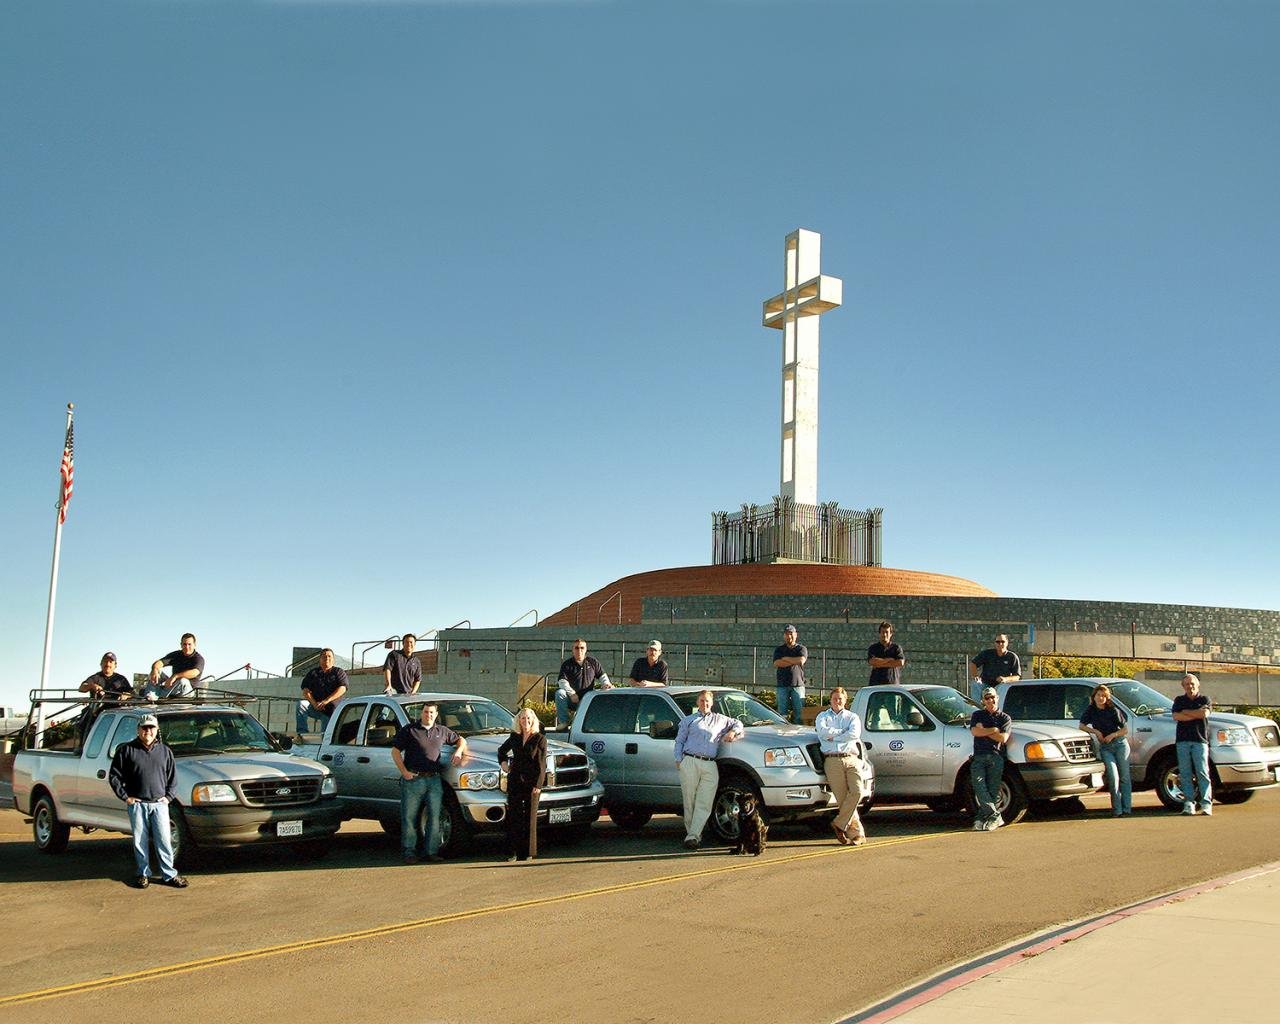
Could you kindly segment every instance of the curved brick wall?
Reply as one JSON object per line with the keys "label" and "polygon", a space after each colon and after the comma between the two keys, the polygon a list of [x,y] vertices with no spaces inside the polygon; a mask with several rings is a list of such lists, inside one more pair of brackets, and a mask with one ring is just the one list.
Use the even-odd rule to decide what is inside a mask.
{"label": "curved brick wall", "polygon": [[995,593],[974,582],[957,577],[914,571],[871,567],[786,563],[780,564],[722,565],[672,568],[636,574],[616,580],[541,621],[539,625],[554,626],[619,622],[617,592],[621,592],[621,623],[641,623],[643,598],[718,595],[835,595],[839,594],[911,596],[996,597]]}

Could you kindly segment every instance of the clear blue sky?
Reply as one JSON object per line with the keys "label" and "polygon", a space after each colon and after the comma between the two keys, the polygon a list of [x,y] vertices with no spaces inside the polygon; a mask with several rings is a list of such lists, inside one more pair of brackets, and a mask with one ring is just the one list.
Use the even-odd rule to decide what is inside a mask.
{"label": "clear blue sky", "polygon": [[825,272],[843,278],[845,306],[823,318],[820,496],[853,507],[886,507],[885,564],[968,576],[1003,594],[1278,608],[1276,523],[1280,179],[1280,6],[1257,3],[789,3],[41,2],[0,8],[0,336],[4,350],[0,697],[14,701],[38,681],[65,402],[77,403],[77,487],[64,535],[52,679],[74,686],[109,647],[135,672],[193,629],[214,673],[248,662],[280,672],[294,644],[332,644],[449,624],[504,625],[534,606],[545,615],[624,573],[708,561],[711,513],[777,492],[779,334],[760,327],[760,301],[780,289],[782,238],[797,226],[822,232]]}

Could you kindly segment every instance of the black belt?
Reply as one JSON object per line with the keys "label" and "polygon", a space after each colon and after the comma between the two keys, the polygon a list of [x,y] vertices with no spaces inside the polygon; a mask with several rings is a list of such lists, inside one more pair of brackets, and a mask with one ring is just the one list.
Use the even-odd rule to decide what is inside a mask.
{"label": "black belt", "polygon": [[825,753],[823,757],[832,758],[856,758],[859,756],[854,752],[850,752],[848,753]]}
{"label": "black belt", "polygon": [[687,756],[710,762],[714,762],[716,758],[686,752],[684,756]]}

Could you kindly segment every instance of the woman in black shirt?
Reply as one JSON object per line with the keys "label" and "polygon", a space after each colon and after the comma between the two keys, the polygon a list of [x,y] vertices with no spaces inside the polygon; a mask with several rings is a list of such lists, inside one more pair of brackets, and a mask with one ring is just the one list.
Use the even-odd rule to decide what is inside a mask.
{"label": "woman in black shirt", "polygon": [[1127,715],[1112,699],[1108,685],[1098,684],[1092,692],[1090,704],[1081,716],[1080,727],[1096,739],[1100,758],[1104,763],[1113,816],[1131,815],[1132,792],[1127,723]]}
{"label": "woman in black shirt", "polygon": [[507,813],[508,861],[533,859],[536,855],[537,843],[536,821],[539,796],[545,780],[547,745],[538,720],[532,709],[524,708],[516,715],[513,732],[499,748],[497,756],[507,780]]}

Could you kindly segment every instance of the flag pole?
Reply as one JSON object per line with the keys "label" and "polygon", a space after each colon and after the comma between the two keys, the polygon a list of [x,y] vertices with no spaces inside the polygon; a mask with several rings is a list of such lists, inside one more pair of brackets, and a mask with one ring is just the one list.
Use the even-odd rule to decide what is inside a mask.
{"label": "flag pole", "polygon": [[[50,668],[52,640],[63,520],[65,485],[60,477],[50,583],[40,684],[41,691],[47,688]],[[40,705],[35,741],[39,744],[43,730],[43,704]],[[74,411],[74,403],[68,403],[66,428],[69,436],[71,430]]]}

